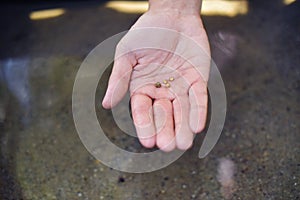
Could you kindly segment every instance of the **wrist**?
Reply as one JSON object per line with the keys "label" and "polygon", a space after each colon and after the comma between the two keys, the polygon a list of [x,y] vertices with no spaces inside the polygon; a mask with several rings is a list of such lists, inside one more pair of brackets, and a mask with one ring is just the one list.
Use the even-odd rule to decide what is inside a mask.
{"label": "wrist", "polygon": [[201,5],[202,0],[149,0],[149,11],[152,12],[162,12],[173,13],[177,15],[200,15],[200,11]]}

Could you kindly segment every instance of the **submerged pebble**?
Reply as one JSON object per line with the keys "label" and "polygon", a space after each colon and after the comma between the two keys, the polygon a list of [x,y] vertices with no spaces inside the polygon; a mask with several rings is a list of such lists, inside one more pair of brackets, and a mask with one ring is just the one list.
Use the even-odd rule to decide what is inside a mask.
{"label": "submerged pebble", "polygon": [[231,199],[233,194],[235,191],[236,190],[235,185],[234,177],[236,169],[236,167],[233,161],[227,158],[222,158],[219,160],[219,164],[217,174],[217,178],[218,180],[221,185],[221,192],[222,196],[226,199]]}

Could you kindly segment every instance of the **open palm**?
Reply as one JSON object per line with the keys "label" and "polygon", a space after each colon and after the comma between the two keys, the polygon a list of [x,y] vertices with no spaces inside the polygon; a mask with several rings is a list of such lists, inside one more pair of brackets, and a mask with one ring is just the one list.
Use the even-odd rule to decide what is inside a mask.
{"label": "open palm", "polygon": [[[108,88],[102,104],[104,108],[110,108],[116,105],[122,99],[129,88],[131,96],[131,105],[133,118],[139,139],[143,146],[150,148],[156,145],[161,149],[165,151],[170,151],[177,147],[178,148],[184,150],[192,146],[194,134],[203,130],[205,124],[207,111],[207,85],[210,63],[210,57],[208,40],[199,15],[180,15],[172,13],[160,13],[146,12],[135,24],[131,30],[142,30],[143,34],[133,34],[129,31],[119,44],[116,50],[115,62],[109,82]],[[147,48],[143,46],[145,40],[150,42],[165,44],[169,48]],[[159,38],[153,39],[151,30],[155,30],[155,28],[166,31],[159,31]],[[193,42],[196,48],[191,47],[181,35],[183,35]],[[134,49],[128,53],[121,55],[121,51],[125,45],[127,49]],[[170,31],[175,34],[169,34]]]}

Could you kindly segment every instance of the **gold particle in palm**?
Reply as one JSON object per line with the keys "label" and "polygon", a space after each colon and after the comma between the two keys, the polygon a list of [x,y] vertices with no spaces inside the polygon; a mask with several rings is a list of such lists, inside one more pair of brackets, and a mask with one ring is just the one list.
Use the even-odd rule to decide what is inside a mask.
{"label": "gold particle in palm", "polygon": [[161,83],[160,82],[156,82],[155,85],[156,88],[160,88],[161,87]]}

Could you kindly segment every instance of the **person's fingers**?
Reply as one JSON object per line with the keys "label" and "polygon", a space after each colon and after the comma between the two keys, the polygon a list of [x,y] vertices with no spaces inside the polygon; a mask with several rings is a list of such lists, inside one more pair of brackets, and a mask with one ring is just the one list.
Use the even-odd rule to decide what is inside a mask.
{"label": "person's fingers", "polygon": [[175,149],[176,146],[174,128],[173,116],[173,112],[172,103],[167,99],[160,99],[154,101],[153,108],[154,118],[157,136],[156,134],[156,143],[157,147],[164,151],[169,152]]}
{"label": "person's fingers", "polygon": [[125,95],[128,89],[132,70],[134,64],[129,54],[127,54],[117,58],[114,62],[114,64],[112,72],[109,81],[107,90],[104,98],[102,102],[102,106],[107,109],[111,108],[118,104]]}
{"label": "person's fingers", "polygon": [[152,148],[155,144],[156,141],[155,136],[155,130],[153,118],[152,99],[147,96],[143,95],[136,94],[131,97],[131,105],[132,113],[134,124],[135,125],[138,137],[142,145],[148,148]]}
{"label": "person's fingers", "polygon": [[194,134],[192,132],[189,125],[189,100],[187,96],[181,96],[176,98],[173,102],[173,108],[175,125],[175,129],[176,145],[178,149],[185,150],[191,147],[193,143]]}
{"label": "person's fingers", "polygon": [[208,100],[207,91],[207,87],[205,82],[197,81],[190,87],[189,91],[190,111],[189,118],[190,126],[191,130],[195,133],[199,133],[200,132],[204,129],[206,120],[207,110],[207,104]]}

